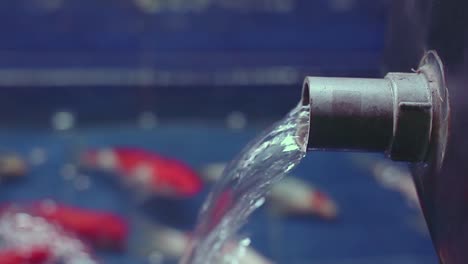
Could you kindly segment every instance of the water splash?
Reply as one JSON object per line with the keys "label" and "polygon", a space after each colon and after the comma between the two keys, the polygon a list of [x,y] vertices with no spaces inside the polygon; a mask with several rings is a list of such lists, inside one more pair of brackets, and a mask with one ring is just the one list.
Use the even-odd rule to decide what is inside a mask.
{"label": "water splash", "polygon": [[226,250],[235,238],[236,234],[245,223],[254,210],[263,205],[265,197],[272,184],[279,180],[299,163],[305,155],[309,128],[309,106],[300,105],[295,108],[282,120],[274,125],[246,147],[237,158],[232,161],[225,169],[221,178],[203,206],[199,216],[199,220],[192,243],[181,262],[183,264],[204,264],[237,263],[237,261],[227,259],[223,257],[227,254]]}

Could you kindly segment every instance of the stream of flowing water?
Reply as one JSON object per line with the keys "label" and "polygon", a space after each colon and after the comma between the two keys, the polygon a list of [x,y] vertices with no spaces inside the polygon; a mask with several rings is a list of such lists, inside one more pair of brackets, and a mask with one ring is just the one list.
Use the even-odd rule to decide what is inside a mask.
{"label": "stream of flowing water", "polygon": [[236,251],[237,246],[246,243],[235,243],[239,231],[245,224],[249,216],[265,202],[265,196],[273,184],[281,179],[289,171],[299,164],[306,153],[309,125],[309,106],[300,104],[283,119],[275,124],[250,143],[224,170],[222,178],[216,185],[202,207],[191,245],[182,259],[180,264],[225,264],[238,263],[229,252]]}

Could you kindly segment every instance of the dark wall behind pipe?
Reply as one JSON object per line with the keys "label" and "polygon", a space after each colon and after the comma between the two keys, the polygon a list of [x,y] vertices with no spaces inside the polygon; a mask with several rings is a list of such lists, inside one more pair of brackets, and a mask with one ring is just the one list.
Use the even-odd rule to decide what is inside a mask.
{"label": "dark wall behind pipe", "polygon": [[466,161],[468,154],[468,104],[466,98],[468,98],[468,46],[467,42],[468,30],[468,2],[463,0],[413,1],[401,0],[393,2],[386,46],[386,65],[389,70],[396,71],[405,71],[417,64],[417,59],[425,49],[435,49],[441,56],[445,64],[446,70],[447,85],[449,89],[451,106],[451,116],[449,139],[444,165],[440,170],[432,163],[415,166],[414,175],[422,206],[436,250],[443,264],[463,264],[468,263],[468,252],[466,248],[468,241],[468,165]]}
{"label": "dark wall behind pipe", "polygon": [[439,54],[443,57],[447,65],[451,67],[460,67],[464,63],[466,59],[468,31],[468,17],[467,13],[468,7],[468,2],[461,0],[448,0],[440,1],[435,1],[432,11],[432,17],[430,22],[430,26],[428,38],[428,45],[432,48],[438,50]]}

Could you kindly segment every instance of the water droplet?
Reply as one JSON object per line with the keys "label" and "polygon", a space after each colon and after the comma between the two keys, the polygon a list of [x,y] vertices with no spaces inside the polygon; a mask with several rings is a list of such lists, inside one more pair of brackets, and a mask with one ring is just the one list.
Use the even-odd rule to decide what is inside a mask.
{"label": "water droplet", "polygon": [[264,204],[266,200],[263,196],[262,198],[261,198],[255,202],[255,208],[259,208],[264,205]]}
{"label": "water droplet", "polygon": [[86,190],[90,188],[91,184],[90,178],[86,175],[78,175],[75,179],[74,183],[75,187],[77,190],[82,191]]}
{"label": "water droplet", "polygon": [[351,10],[355,5],[355,0],[331,0],[330,2],[329,0],[330,8],[333,10],[337,12],[346,12]]}
{"label": "water droplet", "polygon": [[155,13],[161,10],[161,4],[159,0],[134,0],[136,4],[141,10],[142,11],[148,13]]}
{"label": "water droplet", "polygon": [[285,172],[288,172],[295,167],[295,164],[290,164],[285,170]]}
{"label": "water droplet", "polygon": [[140,128],[150,130],[150,129],[154,129],[158,124],[158,120],[156,115],[152,112],[145,112],[141,113],[138,119],[138,124]]}
{"label": "water droplet", "polygon": [[65,164],[61,169],[60,174],[61,172],[62,177],[66,180],[71,180],[75,178],[77,174],[77,170],[76,165],[72,164]]}
{"label": "water droplet", "polygon": [[45,149],[43,148],[38,147],[34,148],[30,151],[29,156],[30,163],[37,166],[40,165],[44,164],[47,160],[47,153]]}
{"label": "water droplet", "polygon": [[41,2],[39,3],[43,9],[50,12],[58,10],[62,5],[63,4],[63,0],[37,0]]}
{"label": "water droplet", "polygon": [[249,247],[251,243],[251,239],[249,238],[245,238],[241,240],[239,244],[244,247]]}
{"label": "water droplet", "polygon": [[245,115],[242,112],[236,111],[231,113],[226,117],[226,125],[229,129],[236,130],[241,130],[245,128],[247,124],[247,119]]}
{"label": "water droplet", "polygon": [[52,117],[52,125],[55,130],[65,131],[73,128],[75,123],[75,119],[74,115],[70,112],[64,111],[59,111],[61,112],[56,112]]}

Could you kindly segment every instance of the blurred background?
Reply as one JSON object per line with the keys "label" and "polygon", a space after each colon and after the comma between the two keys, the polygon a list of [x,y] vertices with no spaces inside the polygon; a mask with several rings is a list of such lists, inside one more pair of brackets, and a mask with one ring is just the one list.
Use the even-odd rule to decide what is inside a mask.
{"label": "blurred background", "polygon": [[[182,236],[189,233],[195,225],[197,213],[212,184],[206,179],[218,173],[221,165],[231,159],[261,130],[283,116],[299,101],[302,82],[306,75],[364,77],[381,77],[396,64],[408,70],[417,66],[410,45],[405,50],[409,55],[396,58],[391,51],[401,46],[402,38],[394,38],[402,27],[394,17],[405,10],[416,10],[423,18],[430,8],[424,1],[356,0],[112,0],[17,0],[0,2],[0,170],[4,171],[0,188],[0,202],[9,208],[0,212],[6,220],[19,211],[32,217],[39,217],[60,226],[60,235],[80,238],[88,255],[98,263],[175,263],[180,254],[172,252],[180,244],[170,230]],[[310,213],[282,211],[272,202],[254,214],[246,229],[252,241],[252,249],[274,263],[364,264],[369,263],[438,263],[418,204],[414,202],[414,189],[409,174],[401,164],[385,163],[380,156],[363,154],[311,153],[293,173],[295,178],[310,187],[309,192],[334,205],[335,213],[328,214],[314,208]],[[125,147],[133,149],[131,157],[168,163],[194,171],[203,186],[189,196],[173,193],[169,197],[160,190],[146,190],[143,185],[128,184],[129,170],[122,169],[109,173],[108,152],[114,164]],[[109,241],[124,243],[117,250],[93,246],[96,241],[106,240],[99,230],[116,219],[101,217],[103,213],[112,215],[122,223],[120,232],[128,231],[128,236],[110,236]],[[27,242],[9,241],[0,221],[1,250],[11,250]],[[100,154],[92,164],[83,168],[83,153],[90,154],[97,150]],[[49,210],[37,210],[37,202],[53,207],[53,212],[65,212],[52,217]],[[87,224],[67,223],[69,216]],[[426,36],[410,35],[415,43]]]}

